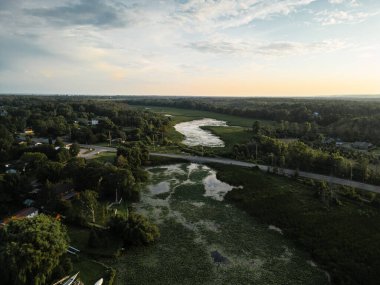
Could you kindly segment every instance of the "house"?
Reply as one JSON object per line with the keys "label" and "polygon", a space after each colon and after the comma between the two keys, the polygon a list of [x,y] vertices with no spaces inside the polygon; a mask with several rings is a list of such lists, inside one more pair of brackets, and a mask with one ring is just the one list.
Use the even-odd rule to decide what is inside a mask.
{"label": "house", "polygon": [[30,208],[26,208],[12,215],[12,218],[15,219],[32,218],[38,215],[38,209],[37,209],[33,207],[28,207]]}
{"label": "house", "polygon": [[74,189],[73,185],[69,183],[62,183],[54,186],[53,190],[55,194],[56,195],[62,199],[60,200],[64,200],[66,201],[71,199],[77,195],[79,194],[74,190]]}
{"label": "house", "polygon": [[8,169],[4,172],[7,174],[17,174],[17,170],[12,168]]}
{"label": "house", "polygon": [[364,142],[353,142],[351,146],[356,149],[363,150],[369,150],[375,147],[372,143]]}
{"label": "house", "polygon": [[331,138],[326,138],[324,139],[323,139],[322,143],[327,145],[332,144],[336,143],[335,142],[335,139]]}
{"label": "house", "polygon": [[72,145],[72,143],[65,143],[64,148],[69,150]]}
{"label": "house", "polygon": [[27,135],[34,135],[34,132],[32,128],[27,128],[25,129],[24,130],[24,134]]}
{"label": "house", "polygon": [[67,201],[72,199],[74,197],[78,195],[78,192],[72,191],[69,192],[65,194],[61,194],[61,200]]}
{"label": "house", "polygon": [[8,115],[8,113],[3,106],[0,106],[0,116],[4,117]]}
{"label": "house", "polygon": [[99,124],[99,120],[97,119],[92,119],[90,122],[90,123],[92,126],[97,125]]}
{"label": "house", "polygon": [[26,208],[15,213],[10,217],[0,222],[0,225],[3,226],[7,224],[11,221],[14,220],[18,220],[26,218],[32,218],[37,216],[39,212],[37,211],[39,210],[33,207],[28,207],[30,208]]}
{"label": "house", "polygon": [[78,120],[76,122],[80,125],[86,126],[89,125],[89,120],[86,118],[78,118]]}

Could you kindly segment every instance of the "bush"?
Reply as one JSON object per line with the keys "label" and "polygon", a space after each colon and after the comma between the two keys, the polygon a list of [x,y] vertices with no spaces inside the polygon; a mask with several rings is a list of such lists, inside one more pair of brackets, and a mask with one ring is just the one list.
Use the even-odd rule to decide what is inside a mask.
{"label": "bush", "polygon": [[116,235],[121,236],[125,245],[145,245],[153,242],[158,239],[160,235],[158,227],[150,222],[147,218],[141,215],[136,213],[131,213],[128,217],[116,216],[111,219],[109,225],[112,232]]}
{"label": "bush", "polygon": [[110,270],[109,268],[108,275],[105,285],[113,285],[113,284],[115,280],[116,274],[116,270],[112,268]]}

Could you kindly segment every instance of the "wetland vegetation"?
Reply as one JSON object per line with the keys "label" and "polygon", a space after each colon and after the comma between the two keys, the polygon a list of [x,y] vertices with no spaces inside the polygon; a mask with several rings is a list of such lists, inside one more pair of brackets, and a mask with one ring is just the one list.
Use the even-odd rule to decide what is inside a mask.
{"label": "wetland vegetation", "polygon": [[161,236],[160,241],[146,248],[137,247],[128,249],[126,255],[111,265],[118,269],[117,284],[273,284],[328,284],[327,277],[323,271],[311,265],[309,255],[299,249],[282,235],[270,228],[268,224],[262,224],[241,210],[223,200],[223,195],[235,187],[218,180],[214,169],[204,165],[184,163],[148,168],[151,178],[142,194],[141,202],[134,205],[135,210],[151,218],[160,228]]}

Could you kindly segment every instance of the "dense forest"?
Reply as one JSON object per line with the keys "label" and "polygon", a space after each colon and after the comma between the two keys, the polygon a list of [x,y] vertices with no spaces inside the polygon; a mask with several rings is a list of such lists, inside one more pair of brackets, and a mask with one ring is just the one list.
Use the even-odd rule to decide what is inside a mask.
{"label": "dense forest", "polygon": [[380,133],[377,127],[380,123],[380,102],[371,100],[325,99],[317,98],[319,99],[271,98],[189,98],[156,98],[149,97],[145,98],[128,98],[127,101],[130,104],[150,106],[162,106],[209,111],[251,118],[256,119],[303,124],[306,122],[317,124],[325,134],[346,141],[368,141],[376,144],[380,144]]}

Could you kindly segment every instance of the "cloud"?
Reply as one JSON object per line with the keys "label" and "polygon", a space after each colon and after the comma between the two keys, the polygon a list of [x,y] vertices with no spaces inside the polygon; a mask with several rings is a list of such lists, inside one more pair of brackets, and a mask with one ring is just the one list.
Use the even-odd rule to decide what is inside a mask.
{"label": "cloud", "polygon": [[328,40],[317,42],[308,43],[294,42],[282,42],[260,43],[237,41],[215,40],[213,41],[202,41],[190,43],[186,47],[202,52],[218,54],[247,55],[274,56],[284,56],[304,54],[315,53],[325,53],[335,51],[347,47],[346,43],[339,40]]}
{"label": "cloud", "polygon": [[357,0],[329,0],[329,3],[332,4],[346,4],[352,7],[356,7],[360,5],[359,4]]}
{"label": "cloud", "polygon": [[128,20],[123,13],[127,8],[132,8],[114,1],[92,0],[91,1],[85,0],[80,0],[79,2],[66,4],[67,5],[47,8],[42,8],[26,9],[27,14],[42,18],[50,22],[60,25],[65,25],[69,26],[74,25],[87,25],[101,27],[120,27],[125,25]]}
{"label": "cloud", "polygon": [[379,12],[368,13],[364,12],[339,11],[338,10],[332,11],[325,10],[315,14],[315,20],[323,25],[331,25],[347,23],[353,24],[360,23],[365,21],[369,18],[375,16],[379,14]]}
{"label": "cloud", "polygon": [[215,28],[228,28],[237,27],[249,24],[253,21],[258,19],[263,20],[279,15],[287,15],[298,10],[298,8],[308,5],[316,0],[274,0],[270,1],[264,0],[189,0],[187,1],[180,1],[180,6],[176,12],[180,15],[176,16],[187,22],[194,22]]}
{"label": "cloud", "polygon": [[1,54],[0,59],[0,70],[6,70],[14,68],[16,62],[22,62],[28,59],[38,59],[47,57],[51,58],[53,56],[52,52],[35,44],[29,38],[23,39],[25,38],[11,37],[1,36],[0,45]]}

